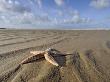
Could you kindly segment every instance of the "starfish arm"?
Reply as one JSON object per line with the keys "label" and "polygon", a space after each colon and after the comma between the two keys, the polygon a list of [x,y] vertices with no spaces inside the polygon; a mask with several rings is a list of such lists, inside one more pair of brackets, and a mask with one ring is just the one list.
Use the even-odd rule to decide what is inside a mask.
{"label": "starfish arm", "polygon": [[29,62],[29,61],[33,59],[33,56],[31,56],[27,58],[22,61],[21,64],[25,64]]}
{"label": "starfish arm", "polygon": [[56,66],[59,66],[57,62],[55,60],[50,54],[46,53],[44,55],[46,60],[52,64]]}
{"label": "starfish arm", "polygon": [[40,53],[35,55],[30,56],[22,61],[21,64],[25,64],[35,60],[38,59],[42,58],[43,56],[44,58],[44,55]]}
{"label": "starfish arm", "polygon": [[30,53],[35,55],[39,54],[43,54],[45,52],[43,51],[30,51]]}

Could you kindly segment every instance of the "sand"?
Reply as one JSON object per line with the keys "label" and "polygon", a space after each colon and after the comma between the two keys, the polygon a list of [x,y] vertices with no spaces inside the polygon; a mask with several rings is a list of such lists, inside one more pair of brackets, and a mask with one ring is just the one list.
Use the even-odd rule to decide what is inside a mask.
{"label": "sand", "polygon": [[[0,32],[0,82],[110,82],[110,31],[106,31],[102,30],[98,31],[94,30],[88,31],[90,30],[13,30],[1,29]],[[57,62],[61,63],[61,66],[55,66],[51,64],[43,58],[42,59],[38,59],[32,62],[30,62],[19,67],[19,63],[28,57],[31,56],[30,51],[39,50],[44,50],[48,48],[53,48],[58,50],[62,52],[63,53],[70,53],[71,55],[62,56],[60,55],[56,57],[55,57]]]}

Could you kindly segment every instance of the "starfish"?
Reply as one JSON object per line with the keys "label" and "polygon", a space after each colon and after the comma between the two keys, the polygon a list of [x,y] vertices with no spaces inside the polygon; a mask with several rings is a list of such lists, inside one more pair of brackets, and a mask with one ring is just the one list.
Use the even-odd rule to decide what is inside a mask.
{"label": "starfish", "polygon": [[60,51],[58,51],[54,49],[48,48],[50,49],[48,49],[44,51],[30,51],[31,54],[34,54],[30,56],[22,61],[20,64],[21,65],[28,63],[33,60],[40,59],[41,58],[45,58],[47,61],[56,66],[60,66],[59,65],[52,55],[61,54]]}

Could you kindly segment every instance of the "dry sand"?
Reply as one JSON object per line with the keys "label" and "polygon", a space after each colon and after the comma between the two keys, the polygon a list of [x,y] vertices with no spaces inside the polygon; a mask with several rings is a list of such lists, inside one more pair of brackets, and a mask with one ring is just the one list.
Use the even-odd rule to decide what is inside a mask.
{"label": "dry sand", "polygon": [[[110,31],[83,31],[55,30],[0,30],[0,82],[110,82]],[[31,55],[33,54],[28,53],[32,50],[44,50],[48,48],[54,48],[62,52],[63,53],[70,53],[73,55],[61,56],[57,56],[56,58],[57,62],[61,63],[61,66],[55,66],[51,64],[44,59],[43,58],[26,64],[22,66],[19,66],[19,63],[26,58]]]}

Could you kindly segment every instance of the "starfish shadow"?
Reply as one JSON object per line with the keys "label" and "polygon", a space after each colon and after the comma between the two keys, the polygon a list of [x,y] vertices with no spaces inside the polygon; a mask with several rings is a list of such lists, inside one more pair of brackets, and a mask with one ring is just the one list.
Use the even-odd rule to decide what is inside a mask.
{"label": "starfish shadow", "polygon": [[59,65],[60,67],[61,65],[61,67],[66,65],[66,56],[64,55],[59,54],[58,56],[53,56],[55,60]]}

